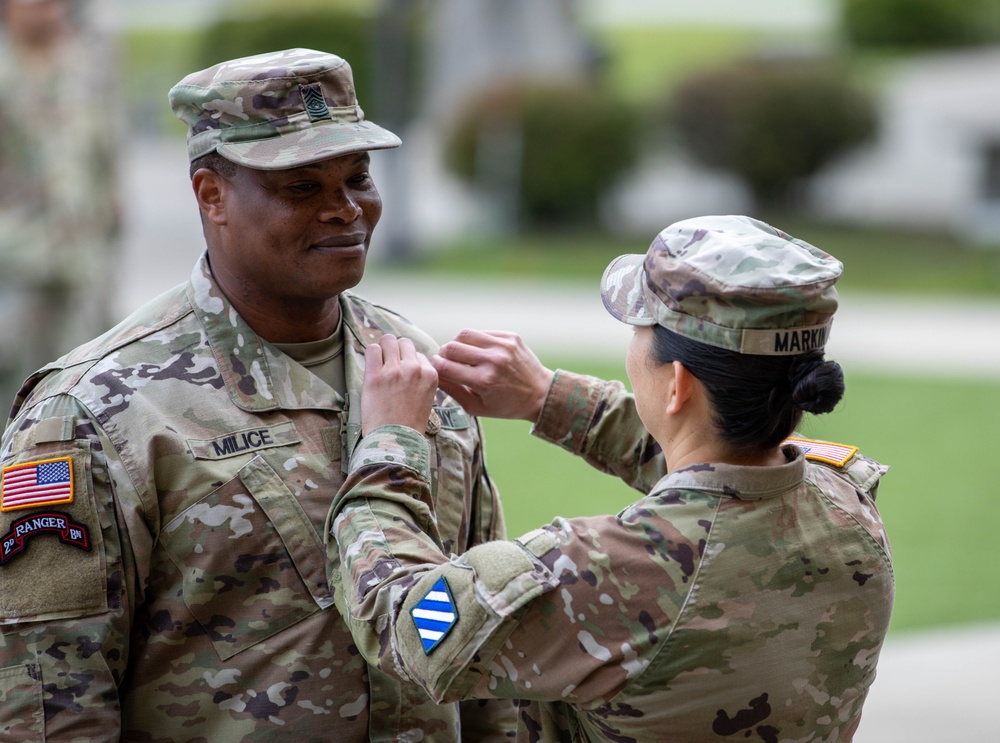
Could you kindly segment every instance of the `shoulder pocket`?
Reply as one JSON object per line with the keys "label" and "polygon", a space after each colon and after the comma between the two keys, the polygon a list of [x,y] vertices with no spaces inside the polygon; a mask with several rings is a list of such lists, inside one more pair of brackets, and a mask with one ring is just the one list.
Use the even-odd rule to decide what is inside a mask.
{"label": "shoulder pocket", "polygon": [[318,534],[298,502],[275,471],[259,456],[239,470],[238,475],[168,522],[161,535],[162,545],[181,574],[183,600],[193,617],[204,627],[223,661],[334,603],[326,578],[325,550]]}
{"label": "shoulder pocket", "polygon": [[466,551],[473,510],[472,498],[473,472],[473,452],[475,444],[470,429],[451,429],[441,428],[433,432],[428,438],[432,446],[431,463],[431,484],[434,509],[445,553]]}

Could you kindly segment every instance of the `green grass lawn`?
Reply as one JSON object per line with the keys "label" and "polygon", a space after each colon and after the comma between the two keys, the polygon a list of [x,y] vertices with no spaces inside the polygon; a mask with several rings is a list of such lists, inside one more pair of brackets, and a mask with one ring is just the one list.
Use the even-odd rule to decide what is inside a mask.
{"label": "green grass lawn", "polygon": [[[848,373],[848,393],[834,414],[810,418],[801,429],[806,435],[861,446],[862,452],[893,467],[882,483],[877,503],[885,521],[893,550],[898,593],[891,631],[1000,619],[1000,562],[997,558],[996,532],[1000,519],[1000,500],[989,463],[1000,449],[1000,383],[910,378]],[[504,500],[511,537],[549,521],[554,515],[575,516],[617,511],[637,497],[621,483],[588,468],[582,461],[528,435],[529,425],[520,422],[484,420],[489,471],[498,484]],[[566,368],[622,379],[622,366],[564,362]]]}

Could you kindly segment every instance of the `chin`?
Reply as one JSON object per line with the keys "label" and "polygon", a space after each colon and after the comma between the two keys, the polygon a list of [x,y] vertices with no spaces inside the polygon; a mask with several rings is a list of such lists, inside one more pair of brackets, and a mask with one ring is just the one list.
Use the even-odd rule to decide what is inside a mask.
{"label": "chin", "polygon": [[337,272],[332,281],[334,288],[330,295],[338,294],[342,291],[352,289],[360,283],[364,275],[365,265],[365,257],[363,256],[354,261],[345,262]]}

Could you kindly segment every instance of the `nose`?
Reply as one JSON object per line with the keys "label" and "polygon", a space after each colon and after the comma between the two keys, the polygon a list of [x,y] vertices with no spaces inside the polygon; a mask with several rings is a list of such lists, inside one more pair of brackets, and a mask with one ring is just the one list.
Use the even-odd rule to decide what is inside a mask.
{"label": "nose", "polygon": [[354,222],[363,212],[356,200],[344,189],[340,188],[333,193],[324,205],[319,218],[323,221],[338,221],[346,223]]}

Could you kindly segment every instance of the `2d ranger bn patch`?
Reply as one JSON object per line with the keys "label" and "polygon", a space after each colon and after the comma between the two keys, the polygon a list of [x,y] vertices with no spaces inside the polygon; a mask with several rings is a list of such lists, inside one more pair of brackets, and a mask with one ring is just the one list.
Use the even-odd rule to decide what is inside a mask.
{"label": "2d ranger bn patch", "polygon": [[13,521],[9,532],[0,537],[0,565],[4,565],[17,556],[23,553],[28,545],[29,539],[45,534],[55,535],[63,543],[89,552],[91,548],[89,532],[85,526],[73,523],[65,513],[53,511],[49,512],[34,513]]}
{"label": "2d ranger bn patch", "polygon": [[24,508],[41,507],[71,503],[74,497],[72,460],[69,456],[52,459],[35,461],[4,467],[0,476],[0,511],[6,512]]}
{"label": "2d ranger bn patch", "polygon": [[842,468],[858,451],[858,447],[824,441],[799,438],[788,438],[785,443],[793,444],[803,450],[806,458],[815,461],[826,463]]}
{"label": "2d ranger bn patch", "polygon": [[458,621],[459,617],[446,579],[442,577],[434,585],[431,589],[410,612],[422,643],[425,654],[430,654],[445,637],[451,629]]}

